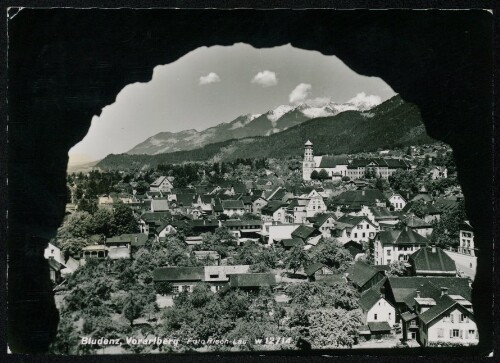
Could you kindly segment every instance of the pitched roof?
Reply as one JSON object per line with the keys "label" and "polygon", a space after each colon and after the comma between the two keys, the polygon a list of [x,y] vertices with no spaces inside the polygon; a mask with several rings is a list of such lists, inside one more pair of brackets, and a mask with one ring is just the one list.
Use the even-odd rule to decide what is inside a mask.
{"label": "pitched roof", "polygon": [[412,213],[411,213],[403,220],[406,225],[411,228],[428,228],[433,226],[431,224],[426,222]]}
{"label": "pitched roof", "polygon": [[262,221],[257,219],[245,220],[234,219],[232,220],[221,221],[223,226],[233,227],[237,227],[262,226]]}
{"label": "pitched roof", "polygon": [[385,322],[368,322],[367,324],[371,332],[371,333],[375,333],[391,331],[391,328],[388,322],[384,321]]}
{"label": "pitched roof", "polygon": [[362,287],[369,281],[377,274],[381,272],[373,267],[362,261],[357,261],[347,269],[347,279],[357,286]]}
{"label": "pitched roof", "polygon": [[156,268],[153,272],[153,279],[155,282],[162,281],[202,281],[204,274],[204,267],[162,267]]}
{"label": "pitched roof", "polygon": [[311,218],[310,219],[310,220],[316,228],[321,227],[330,217],[334,219],[335,221],[335,216],[332,214],[326,213],[324,214],[316,215],[315,217]]}
{"label": "pitched roof", "polygon": [[393,219],[398,217],[398,215],[387,208],[385,207],[380,207],[373,206],[369,207],[369,209],[372,213],[374,215],[375,219]]}
{"label": "pitched roof", "polygon": [[459,206],[459,201],[458,199],[450,198],[436,198],[433,205],[436,209],[442,212],[452,211],[456,210]]}
{"label": "pitched roof", "polygon": [[335,204],[342,205],[347,205],[354,209],[361,208],[362,205],[373,206],[377,203],[383,202],[387,202],[387,198],[380,190],[376,189],[366,189],[362,190],[356,190],[346,191],[340,194],[332,199]]}
{"label": "pitched roof", "polygon": [[326,267],[327,266],[322,263],[318,262],[315,262],[305,267],[304,271],[307,276],[311,276],[312,275],[324,267]]}
{"label": "pitched roof", "polygon": [[468,231],[473,232],[474,232],[474,230],[469,221],[464,221],[464,222],[460,224],[460,230]]}
{"label": "pitched roof", "polygon": [[336,168],[337,165],[348,165],[347,157],[344,155],[340,155],[336,156],[323,156],[320,163],[318,167],[321,168]]}
{"label": "pitched roof", "polygon": [[151,210],[158,211],[165,211],[169,210],[169,205],[168,200],[164,199],[153,199],[151,202]]}
{"label": "pitched roof", "polygon": [[321,234],[317,229],[309,226],[303,225],[299,225],[291,234],[291,236],[297,238],[305,239]]}
{"label": "pitched roof", "polygon": [[396,303],[405,303],[408,307],[413,307],[415,297],[417,296],[416,291],[419,291],[421,297],[429,297],[437,300],[441,295],[441,287],[447,288],[450,295],[459,295],[470,301],[471,296],[471,288],[468,279],[456,277],[427,277],[414,276],[410,277],[387,277],[387,286],[392,292]]}
{"label": "pitched roof", "polygon": [[138,234],[124,234],[107,238],[105,244],[116,243],[129,243],[133,246],[138,247],[145,245],[148,239],[147,235],[140,233],[136,233]]}
{"label": "pitched roof", "polygon": [[341,217],[336,221],[352,226],[355,226],[362,222],[362,221],[366,221],[373,226],[375,225],[365,216],[359,216],[345,215]]}
{"label": "pitched roof", "polygon": [[165,180],[168,181],[167,177],[165,176],[161,176],[157,178],[154,182],[149,185],[152,187],[157,187],[161,185]]}
{"label": "pitched roof", "polygon": [[381,298],[385,299],[379,288],[371,288],[363,293],[360,298],[359,300],[359,304],[360,306],[365,312],[372,308]]}
{"label": "pitched roof", "polygon": [[363,168],[373,163],[377,166],[381,167],[385,167],[395,169],[399,168],[406,169],[412,168],[411,166],[407,161],[403,159],[387,158],[359,158],[354,160],[349,164],[348,168],[352,169],[360,167]]}
{"label": "pitched roof", "polygon": [[267,205],[264,206],[261,210],[261,214],[267,215],[271,215],[275,212],[280,208],[286,205],[286,203],[284,203],[281,201],[276,201],[272,200],[274,201],[269,201]]}
{"label": "pitched roof", "polygon": [[242,200],[222,200],[222,205],[223,209],[244,209],[244,204]]}
{"label": "pitched roof", "polygon": [[406,227],[402,229],[387,230],[379,233],[379,237],[382,245],[389,245],[387,244],[396,245],[424,245],[428,243],[428,239],[415,232],[410,228]]}
{"label": "pitched roof", "polygon": [[190,206],[193,204],[195,195],[194,193],[186,193],[182,194],[176,194],[177,207],[178,206]]}
{"label": "pitched roof", "polygon": [[445,253],[441,248],[437,247],[423,247],[418,250],[409,256],[409,262],[415,269],[417,274],[424,272],[430,273],[443,272],[447,272],[452,274],[456,274],[457,269],[454,260]]}
{"label": "pitched roof", "polygon": [[469,318],[473,318],[473,314],[448,295],[443,295],[437,300],[436,305],[430,308],[421,314],[419,315],[419,319],[425,324],[429,323],[435,319],[438,318],[451,309],[456,306],[460,310],[465,314],[469,316]]}
{"label": "pitched roof", "polygon": [[304,245],[304,243],[302,239],[298,238],[290,238],[288,239],[282,239],[279,243],[283,245],[283,247],[289,247],[300,246]]}
{"label": "pitched roof", "polygon": [[246,273],[244,274],[234,274],[230,275],[229,285],[232,287],[257,287],[272,286],[276,285],[276,278],[274,274],[270,273]]}

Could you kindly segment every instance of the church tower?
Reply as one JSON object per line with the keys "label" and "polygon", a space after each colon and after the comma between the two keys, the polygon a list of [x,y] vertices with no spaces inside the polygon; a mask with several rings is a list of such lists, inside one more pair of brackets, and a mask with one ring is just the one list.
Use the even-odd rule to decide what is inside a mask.
{"label": "church tower", "polygon": [[311,180],[311,174],[315,167],[316,167],[313,156],[313,144],[312,142],[308,140],[304,145],[304,150],[303,171],[303,180]]}

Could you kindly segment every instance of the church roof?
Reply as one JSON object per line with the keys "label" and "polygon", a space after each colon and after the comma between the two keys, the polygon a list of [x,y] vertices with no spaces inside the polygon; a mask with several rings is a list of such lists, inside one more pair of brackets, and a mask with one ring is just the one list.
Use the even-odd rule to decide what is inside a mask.
{"label": "church roof", "polygon": [[339,165],[348,165],[347,157],[343,156],[323,156],[318,167],[321,168],[336,168],[338,164]]}
{"label": "church roof", "polygon": [[308,141],[303,145],[306,146],[313,146],[313,144],[310,140],[306,140]]}

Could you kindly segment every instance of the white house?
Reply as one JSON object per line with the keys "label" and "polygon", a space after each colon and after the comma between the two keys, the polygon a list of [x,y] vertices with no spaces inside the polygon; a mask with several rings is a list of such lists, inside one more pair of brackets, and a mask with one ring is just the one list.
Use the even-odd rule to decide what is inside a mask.
{"label": "white house", "polygon": [[336,221],[334,230],[332,232],[332,236],[336,238],[340,242],[344,244],[352,240],[359,243],[366,242],[374,238],[379,228],[365,216],[358,216],[344,215]]}
{"label": "white house", "polygon": [[262,227],[262,231],[258,234],[260,234],[263,241],[266,245],[272,245],[284,239],[292,239],[292,233],[302,224],[287,224],[272,222],[265,222]]}
{"label": "white house", "polygon": [[474,280],[477,267],[476,249],[474,243],[474,231],[468,220],[460,225],[459,246],[456,250],[445,250],[445,253],[454,260],[457,268],[460,274],[465,275]]}
{"label": "white house", "polygon": [[374,240],[374,261],[376,265],[387,265],[394,261],[407,261],[410,255],[421,247],[425,247],[428,243],[427,239],[411,229],[411,228],[406,227],[402,229],[388,230],[379,232]]}
{"label": "white house", "polygon": [[231,217],[239,215],[242,216],[245,212],[245,208],[244,204],[242,200],[223,200],[221,201],[223,212],[223,213]]}
{"label": "white house", "polygon": [[284,223],[286,214],[285,203],[278,201],[271,201],[265,205],[261,210],[261,220],[264,222],[279,222]]}
{"label": "white house", "polygon": [[396,193],[392,193],[389,197],[388,199],[395,211],[399,211],[403,209],[406,206],[407,202],[400,194]]}
{"label": "white house", "polygon": [[394,306],[380,293],[380,289],[376,287],[368,290],[363,293],[359,301],[359,304],[363,311],[365,323],[376,322],[387,322],[392,328],[396,322],[396,310]]}
{"label": "white house", "polygon": [[164,176],[160,176],[151,184],[150,185],[150,191],[157,192],[169,193],[173,190],[173,186],[171,182],[168,177]]}
{"label": "white house", "polygon": [[437,345],[441,343],[453,343],[463,345],[476,345],[478,342],[478,332],[474,317],[471,303],[460,295],[449,295],[445,292],[442,296],[435,300],[428,309],[419,313],[419,341],[422,346]]}

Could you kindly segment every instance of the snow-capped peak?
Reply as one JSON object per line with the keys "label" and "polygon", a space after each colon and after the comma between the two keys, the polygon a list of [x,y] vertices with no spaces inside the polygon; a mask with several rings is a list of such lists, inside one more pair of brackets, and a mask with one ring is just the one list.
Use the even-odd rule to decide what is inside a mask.
{"label": "snow-capped peak", "polygon": [[267,117],[270,121],[275,122],[285,114],[291,111],[295,108],[294,106],[286,105],[281,105],[272,110],[268,111],[267,116]]}

